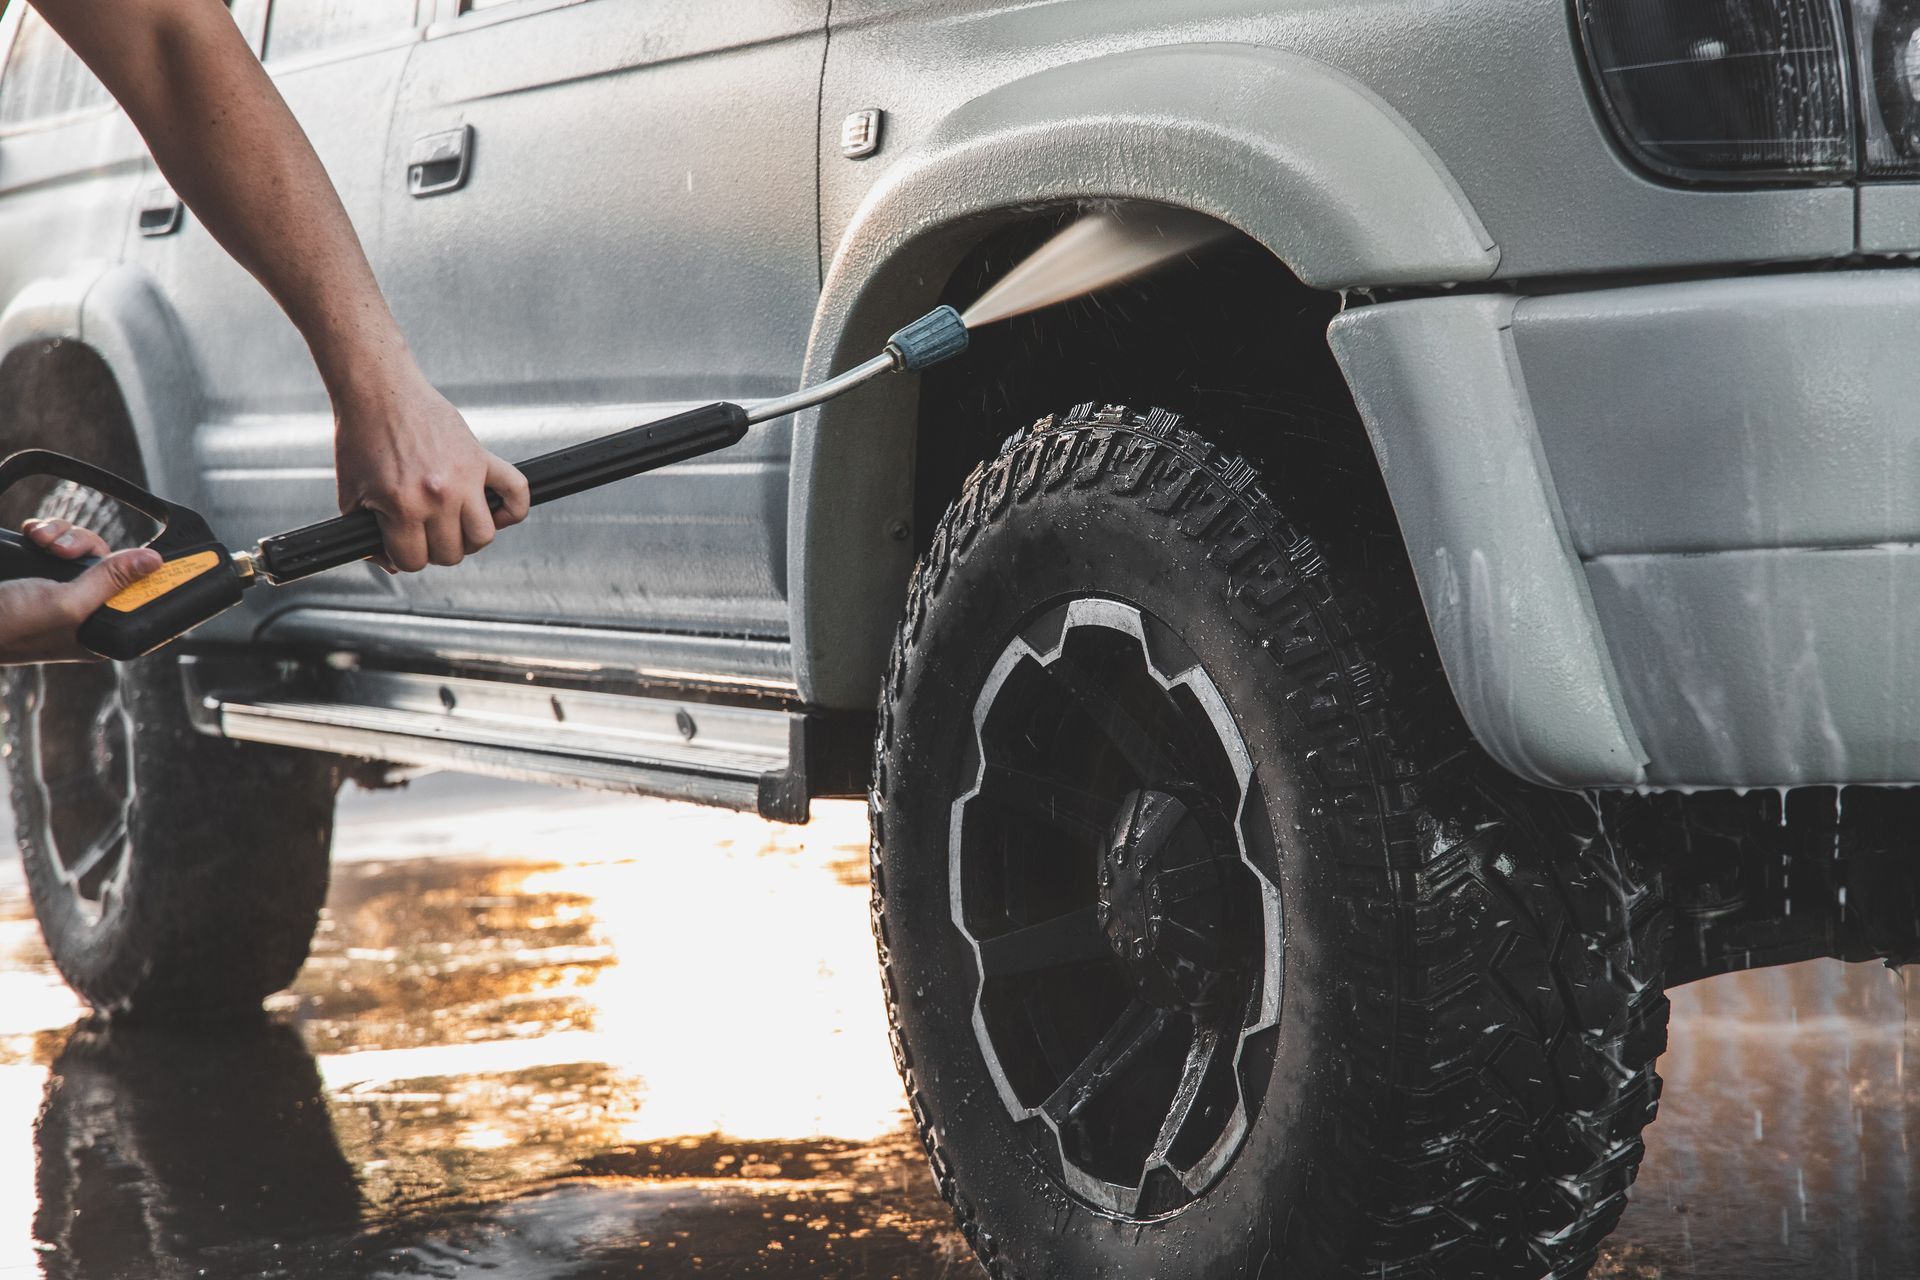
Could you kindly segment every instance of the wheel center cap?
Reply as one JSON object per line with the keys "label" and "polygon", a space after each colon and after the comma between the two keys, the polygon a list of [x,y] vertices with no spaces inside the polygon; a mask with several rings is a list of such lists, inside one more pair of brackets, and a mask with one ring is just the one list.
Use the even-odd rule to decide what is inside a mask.
{"label": "wheel center cap", "polygon": [[1207,1004],[1245,955],[1247,939],[1227,891],[1236,861],[1216,829],[1225,826],[1202,800],[1151,787],[1128,794],[1102,851],[1096,916],[1110,947],[1147,1002],[1166,1009],[1198,1008]]}

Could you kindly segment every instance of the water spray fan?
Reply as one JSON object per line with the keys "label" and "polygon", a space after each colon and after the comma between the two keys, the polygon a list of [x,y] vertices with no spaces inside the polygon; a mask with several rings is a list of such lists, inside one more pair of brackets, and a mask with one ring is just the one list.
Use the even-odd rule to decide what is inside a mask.
{"label": "water spray fan", "polygon": [[[233,551],[218,541],[202,516],[90,463],[48,450],[27,450],[0,461],[0,494],[33,477],[52,477],[87,486],[146,515],[162,527],[147,545],[163,557],[162,567],[119,593],[85,621],[77,633],[82,644],[100,656],[124,661],[150,653],[239,603],[246,591],[257,584],[282,585],[373,557],[384,544],[375,514],[363,510],[264,538],[249,550]],[[969,342],[968,328],[954,308],[942,306],[896,332],[879,355],[837,376],[788,396],[747,407],[724,401],[547,453],[518,464],[536,506],[727,447],[741,440],[751,427],[831,400],[858,386],[889,372],[917,372],[964,352]],[[64,560],[40,549],[18,533],[0,529],[0,580],[35,578],[70,581],[96,562],[92,557]]]}

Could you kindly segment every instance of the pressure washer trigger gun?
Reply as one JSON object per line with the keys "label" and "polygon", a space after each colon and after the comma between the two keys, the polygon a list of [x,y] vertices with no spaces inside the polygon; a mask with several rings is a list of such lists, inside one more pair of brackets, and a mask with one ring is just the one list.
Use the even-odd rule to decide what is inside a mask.
{"label": "pressure washer trigger gun", "polygon": [[[53,451],[34,449],[16,453],[0,462],[0,497],[22,481],[43,477],[65,480],[90,488],[150,518],[162,527],[146,545],[162,556],[162,567],[119,592],[80,626],[77,636],[83,646],[102,657],[125,661],[144,655],[239,603],[248,582],[242,561],[216,539],[203,517],[98,466]],[[65,560],[40,548],[15,531],[0,529],[0,581],[36,577],[70,582],[98,561],[94,556]]]}

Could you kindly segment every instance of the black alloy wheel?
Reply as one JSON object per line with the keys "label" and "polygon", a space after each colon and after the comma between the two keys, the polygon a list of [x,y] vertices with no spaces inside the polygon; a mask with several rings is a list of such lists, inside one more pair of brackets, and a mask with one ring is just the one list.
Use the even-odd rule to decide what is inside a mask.
{"label": "black alloy wheel", "polygon": [[[1262,869],[1274,854],[1261,829],[1243,823],[1253,777],[1252,761],[1219,692],[1193,655],[1166,624],[1121,601],[1083,597],[1047,610],[1003,650],[975,704],[973,784],[956,803],[948,856],[954,923],[978,958],[972,1022],[999,1098],[1064,1188],[1091,1207],[1138,1217],[1174,1211],[1207,1189],[1238,1153],[1250,1116],[1239,1074],[1246,1056],[1269,1061],[1283,982],[1280,892]],[[1027,856],[1050,845],[1052,857]]]}

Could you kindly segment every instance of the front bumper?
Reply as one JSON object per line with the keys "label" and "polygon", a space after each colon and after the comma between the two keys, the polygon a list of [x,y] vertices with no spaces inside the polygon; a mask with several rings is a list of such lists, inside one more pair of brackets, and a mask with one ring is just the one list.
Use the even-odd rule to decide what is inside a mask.
{"label": "front bumper", "polygon": [[1480,294],[1384,304],[1346,312],[1330,335],[1377,448],[1453,689],[1475,734],[1496,758],[1520,775],[1555,786],[1769,786],[1920,782],[1920,629],[1909,624],[1920,597],[1920,270],[1889,269],[1755,277],[1531,297]]}

